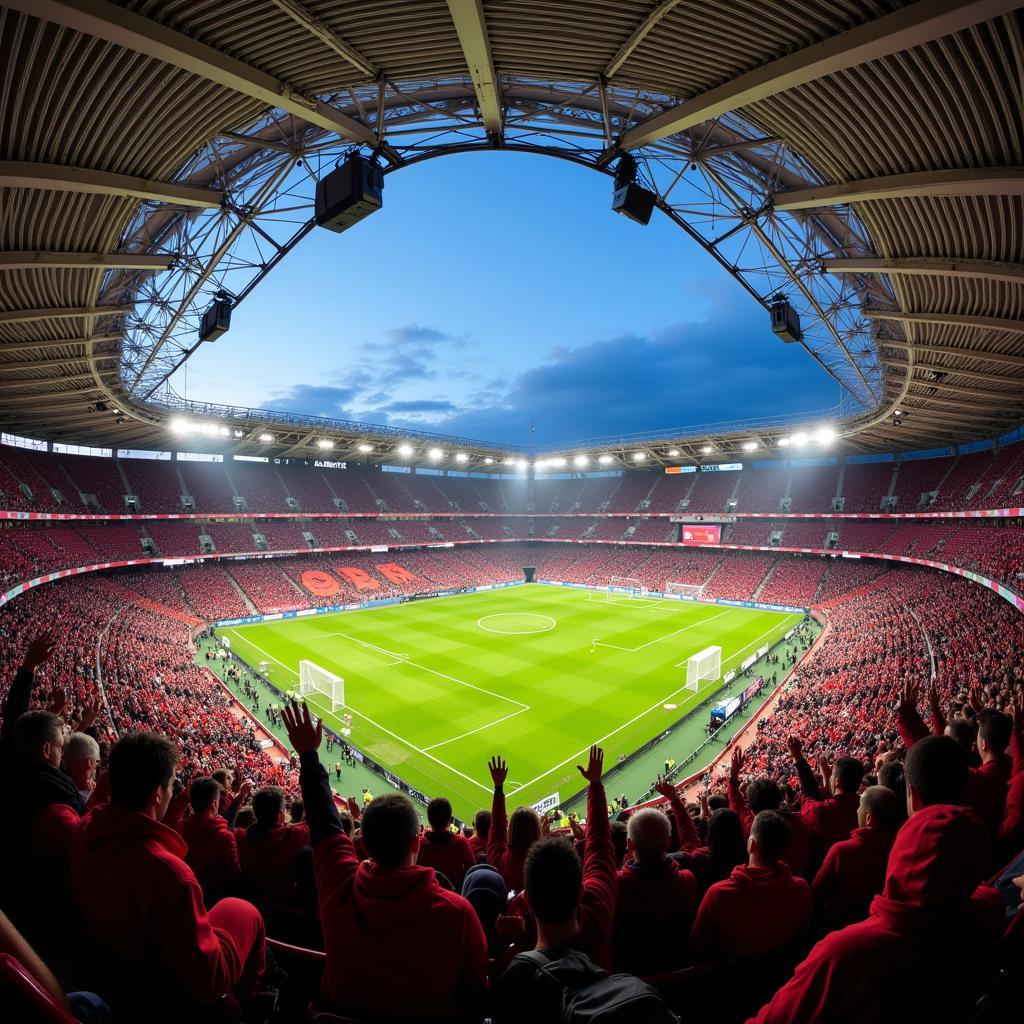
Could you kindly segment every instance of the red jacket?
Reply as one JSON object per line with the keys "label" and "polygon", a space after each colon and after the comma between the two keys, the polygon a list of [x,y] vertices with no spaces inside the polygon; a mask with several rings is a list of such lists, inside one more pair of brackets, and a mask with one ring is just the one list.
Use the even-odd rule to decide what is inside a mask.
{"label": "red jacket", "polygon": [[700,899],[697,882],[692,872],[682,868],[669,856],[650,864],[628,861],[618,872],[618,893],[615,910],[612,944],[613,970],[644,974],[663,973],[682,967],[686,961],[685,945],[679,941],[690,930]]}
{"label": "red jacket", "polygon": [[691,946],[695,954],[711,958],[728,958],[752,956],[785,946],[809,929],[812,922],[812,902],[810,888],[805,880],[794,877],[788,865],[780,863],[770,867],[737,866],[730,877],[711,886],[701,902],[691,934]]}
{"label": "red jacket", "polygon": [[287,906],[294,901],[296,864],[300,851],[310,845],[309,828],[304,824],[279,826],[266,830],[257,825],[235,831],[239,861],[243,878],[255,888],[258,899]]}
{"label": "red jacket", "polygon": [[830,848],[812,884],[812,892],[816,906],[827,929],[832,930],[863,919],[867,916],[871,901],[884,887],[889,855],[896,834],[885,830],[870,828],[856,828],[849,839],[835,844]]}
{"label": "red jacket", "polygon": [[210,817],[193,815],[184,822],[179,832],[189,848],[185,858],[201,885],[205,895],[219,897],[230,893],[236,886],[240,876],[240,865],[235,833],[229,828],[225,819],[218,815]]}
{"label": "red jacket", "polygon": [[508,845],[508,823],[505,799],[503,789],[496,788],[492,799],[492,819],[487,844],[487,862],[498,870],[509,889],[519,893],[524,888],[523,873],[526,854],[511,850]]}
{"label": "red jacket", "polygon": [[993,890],[974,889],[987,870],[988,843],[984,827],[970,810],[937,804],[914,814],[898,833],[890,855],[884,892],[872,901],[868,919],[832,933],[816,945],[791,978],[749,1024],[875,1024],[925,1024],[968,1019],[978,989],[984,985],[993,968],[1002,925],[1001,900],[990,898]]}
{"label": "red jacket", "polygon": [[466,872],[476,861],[469,841],[462,836],[447,831],[439,832],[428,830],[422,835],[417,863],[423,866],[432,868],[444,874],[452,883],[457,891],[461,890],[462,883]]}
{"label": "red jacket", "polygon": [[467,899],[441,888],[432,869],[418,865],[388,871],[357,859],[351,840],[342,832],[320,841],[314,851],[314,867],[327,959],[323,982],[324,995],[336,1006],[357,1017],[379,1019],[380,993],[386,991],[388,1011],[394,1020],[447,1021],[479,1012],[486,990],[487,949],[483,928]]}
{"label": "red jacket", "polygon": [[475,833],[468,841],[473,852],[474,858],[478,858],[482,855],[486,860],[487,846],[487,839],[481,839],[479,835]]}
{"label": "red jacket", "polygon": [[[790,826],[790,843],[780,860],[789,866],[795,875],[808,879],[810,872],[813,834],[809,822],[800,815],[783,811]],[[728,792],[730,807],[740,815],[745,833],[748,837],[754,816],[737,781],[730,776]]]}
{"label": "red jacket", "polygon": [[228,933],[213,928],[207,916],[200,885],[184,859],[186,844],[174,830],[144,814],[109,804],[89,812],[76,831],[71,851],[72,879],[76,900],[91,933],[120,959],[162,979],[168,973],[201,1003],[212,1003],[226,994],[243,971],[246,951],[239,951]]}

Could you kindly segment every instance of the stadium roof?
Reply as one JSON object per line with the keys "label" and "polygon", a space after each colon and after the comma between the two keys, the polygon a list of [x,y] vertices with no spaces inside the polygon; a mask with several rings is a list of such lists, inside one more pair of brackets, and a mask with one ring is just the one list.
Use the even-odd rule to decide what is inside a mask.
{"label": "stadium roof", "polygon": [[[805,349],[846,388],[836,427],[845,452],[937,447],[998,435],[1024,420],[1024,20],[1021,0],[929,0],[852,4],[830,0],[754,5],[738,0],[252,0],[8,0],[0,19],[0,427],[34,437],[116,447],[167,447],[171,415],[210,416],[229,428],[232,451],[313,454],[326,436],[340,453],[371,443],[378,459],[404,439],[495,461],[515,448],[241,409],[192,409],[171,392],[166,380],[197,346],[197,320],[219,289],[241,301],[310,230],[314,183],[354,146],[377,153],[387,173],[446,153],[496,147],[550,154],[610,174],[622,152],[631,151],[660,208],[766,307],[781,290],[802,316]],[[770,451],[792,423],[730,424],[657,438],[695,459],[710,442],[724,455],[753,442]],[[624,453],[643,439],[603,439],[589,449]]]}

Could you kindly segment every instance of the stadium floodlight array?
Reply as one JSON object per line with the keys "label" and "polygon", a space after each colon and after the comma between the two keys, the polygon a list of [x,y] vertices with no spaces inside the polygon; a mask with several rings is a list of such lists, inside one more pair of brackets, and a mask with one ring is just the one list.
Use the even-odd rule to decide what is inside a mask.
{"label": "stadium floodlight array", "polygon": [[613,601],[623,594],[639,597],[647,597],[647,590],[639,579],[619,576],[610,576],[607,587],[606,600]]}
{"label": "stadium floodlight array", "polygon": [[699,600],[704,594],[706,583],[702,584],[689,584],[671,581],[667,581],[665,585],[665,594],[692,597]]}
{"label": "stadium floodlight array", "polygon": [[322,694],[330,700],[332,711],[344,706],[344,679],[332,673],[313,662],[308,660],[302,660],[299,665],[300,673],[300,682],[299,693],[304,696],[313,693]]}
{"label": "stadium floodlight array", "polygon": [[687,678],[685,688],[696,692],[701,689],[701,683],[705,681],[716,680],[721,676],[721,646],[711,646],[690,657],[686,662]]}

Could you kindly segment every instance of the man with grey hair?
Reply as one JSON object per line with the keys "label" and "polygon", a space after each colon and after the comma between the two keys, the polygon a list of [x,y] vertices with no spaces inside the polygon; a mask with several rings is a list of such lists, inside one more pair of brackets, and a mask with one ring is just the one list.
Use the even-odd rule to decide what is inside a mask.
{"label": "man with grey hair", "polygon": [[618,894],[613,926],[612,945],[614,970],[649,974],[669,971],[684,965],[686,958],[684,940],[694,919],[699,900],[698,884],[692,872],[683,868],[667,854],[671,841],[671,826],[667,816],[657,808],[640,808],[628,818],[626,862],[618,872]]}
{"label": "man with grey hair", "polygon": [[82,732],[73,732],[64,743],[63,758],[64,770],[71,778],[84,804],[88,804],[96,785],[96,773],[100,757],[99,743],[91,736]]}

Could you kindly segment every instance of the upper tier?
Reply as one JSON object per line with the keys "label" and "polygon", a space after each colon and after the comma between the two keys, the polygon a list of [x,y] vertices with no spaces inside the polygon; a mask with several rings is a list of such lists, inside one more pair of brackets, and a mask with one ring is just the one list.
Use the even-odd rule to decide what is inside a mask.
{"label": "upper tier", "polygon": [[335,469],[230,460],[221,463],[111,458],[58,454],[0,445],[0,511],[84,514],[230,514],[377,513],[531,513],[543,514],[596,513],[808,513],[949,512],[1018,507],[1024,483],[1024,442],[1000,450],[901,462],[811,466],[749,467],[739,472],[665,474],[656,472],[565,479],[537,478],[531,506],[526,480],[382,472],[363,468]]}

